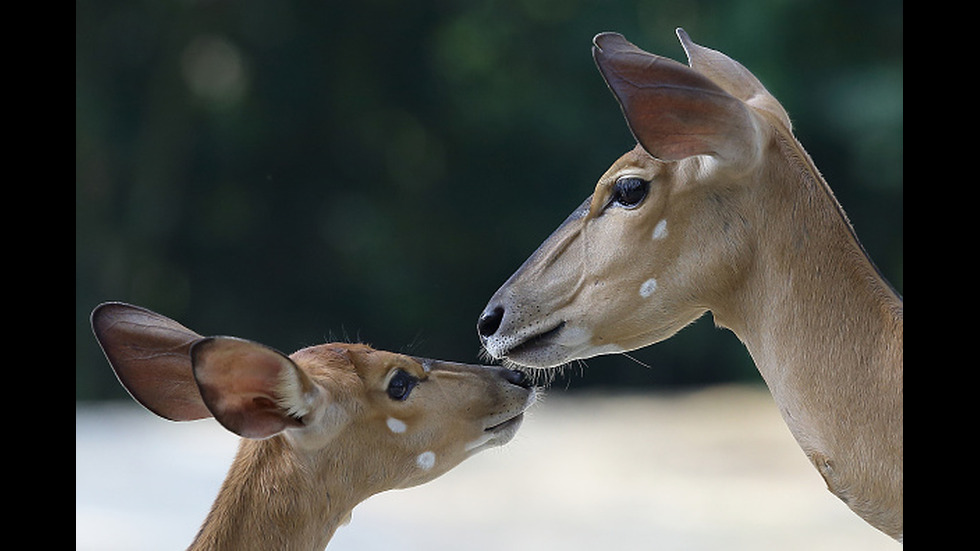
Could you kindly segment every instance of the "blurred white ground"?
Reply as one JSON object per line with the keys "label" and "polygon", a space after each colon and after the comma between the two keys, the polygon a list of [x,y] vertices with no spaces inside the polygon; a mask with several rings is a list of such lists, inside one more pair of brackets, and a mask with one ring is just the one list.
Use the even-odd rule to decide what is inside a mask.
{"label": "blurred white ground", "polygon": [[[898,550],[901,546],[864,523],[827,491],[782,422],[768,393],[763,388],[725,387],[680,394],[584,395],[553,391],[532,410],[516,438],[507,446],[484,452],[428,485],[376,495],[355,509],[352,523],[340,529],[327,549],[362,551],[396,549],[400,551],[699,550],[793,550],[797,551]],[[76,551],[148,551],[185,549],[209,508],[235,452],[237,439],[212,420],[177,424],[158,419],[136,405],[128,403],[76,408]]]}

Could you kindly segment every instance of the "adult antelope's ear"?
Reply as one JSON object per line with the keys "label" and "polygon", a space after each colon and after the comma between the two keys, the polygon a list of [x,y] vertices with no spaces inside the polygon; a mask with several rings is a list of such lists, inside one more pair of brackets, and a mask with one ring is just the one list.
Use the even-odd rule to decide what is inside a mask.
{"label": "adult antelope's ear", "polygon": [[594,38],[593,56],[602,75],[620,104],[630,129],[641,146],[653,157],[666,161],[676,161],[698,155],[709,155],[728,165],[738,165],[758,158],[760,144],[759,133],[753,116],[743,102],[730,94],[706,76],[679,62],[643,51],[617,33],[601,33]]}
{"label": "adult antelope's ear", "polygon": [[691,68],[708,78],[731,95],[752,107],[768,112],[785,125],[788,130],[792,129],[791,122],[784,108],[753,74],[739,62],[718,51],[696,44],[682,28],[677,28],[676,33],[685,51]]}

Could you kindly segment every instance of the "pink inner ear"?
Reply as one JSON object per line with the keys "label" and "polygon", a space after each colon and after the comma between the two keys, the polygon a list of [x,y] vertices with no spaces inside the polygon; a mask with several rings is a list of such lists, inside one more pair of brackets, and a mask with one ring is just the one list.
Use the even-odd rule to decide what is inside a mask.
{"label": "pink inner ear", "polygon": [[707,78],[681,63],[645,52],[616,34],[603,34],[596,37],[593,54],[600,71],[619,102],[632,132],[642,147],[654,157],[668,161],[674,161],[697,155],[714,155],[728,160],[733,156],[732,151],[739,148],[738,141],[745,140],[753,125],[746,117],[744,105]]}
{"label": "pink inner ear", "polygon": [[285,397],[279,395],[283,387],[283,382],[294,376],[293,370],[298,369],[288,357],[266,346],[243,340],[225,337],[205,339],[194,345],[191,351],[195,376],[205,403],[219,422],[229,430],[243,437],[257,439],[270,437],[290,426],[300,426],[302,422],[289,416],[280,403]]}
{"label": "pink inner ear", "polygon": [[[131,347],[125,353],[128,357],[122,360],[118,354],[111,355],[111,362],[120,381],[136,401],[160,417],[174,421],[188,421],[210,417],[211,413],[205,406],[200,396],[199,390],[193,379],[188,349],[193,342],[188,342],[185,346],[167,353],[162,353],[139,347]],[[126,369],[117,367],[125,364]]]}

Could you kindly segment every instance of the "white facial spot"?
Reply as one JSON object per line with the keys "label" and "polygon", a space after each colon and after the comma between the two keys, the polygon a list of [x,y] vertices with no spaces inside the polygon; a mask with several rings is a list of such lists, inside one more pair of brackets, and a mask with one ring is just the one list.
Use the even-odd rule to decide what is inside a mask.
{"label": "white facial spot", "polygon": [[387,425],[391,432],[398,434],[405,432],[407,428],[406,424],[402,421],[395,418],[389,417],[387,420]]}
{"label": "white facial spot", "polygon": [[641,285],[639,290],[641,297],[646,298],[653,294],[657,287],[657,282],[655,278],[650,278]]}
{"label": "white facial spot", "polygon": [[665,238],[667,235],[667,223],[665,219],[658,222],[653,231],[652,236],[654,240],[659,240]]}
{"label": "white facial spot", "polygon": [[419,467],[424,470],[430,470],[434,466],[435,460],[435,456],[434,452],[429,451],[421,453],[416,459],[416,462]]}

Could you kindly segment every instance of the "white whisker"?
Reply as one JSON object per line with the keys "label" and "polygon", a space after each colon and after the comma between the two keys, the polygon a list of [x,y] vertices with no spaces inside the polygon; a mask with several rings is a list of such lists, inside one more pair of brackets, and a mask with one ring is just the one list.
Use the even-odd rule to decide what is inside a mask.
{"label": "white whisker", "polygon": [[648,364],[633,357],[627,353],[622,351],[621,355],[627,358],[635,363],[644,367],[648,369],[653,369],[651,368],[653,367]]}

